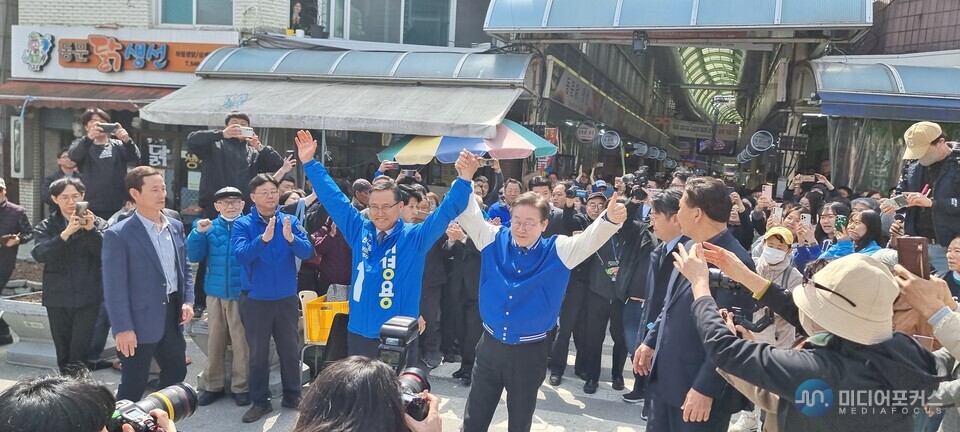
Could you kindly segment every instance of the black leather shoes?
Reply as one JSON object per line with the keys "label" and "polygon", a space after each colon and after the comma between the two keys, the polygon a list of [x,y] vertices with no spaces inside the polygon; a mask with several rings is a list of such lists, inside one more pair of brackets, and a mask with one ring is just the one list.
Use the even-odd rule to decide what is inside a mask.
{"label": "black leather shoes", "polygon": [[551,386],[559,386],[562,382],[562,376],[560,375],[551,374],[548,381]]}
{"label": "black leather shoes", "polygon": [[470,372],[462,368],[455,371],[452,375],[452,377],[458,379],[462,379],[470,375]]}
{"label": "black leather shoes", "polygon": [[301,397],[297,397],[296,399],[289,399],[285,397],[284,397],[281,402],[281,406],[285,408],[296,409],[298,408],[300,404],[302,399]]}
{"label": "black leather shoes", "polygon": [[584,385],[583,388],[584,392],[588,394],[595,394],[599,386],[598,380],[587,380]]}
{"label": "black leather shoes", "polygon": [[260,406],[262,405],[254,405],[243,415],[242,420],[245,423],[250,423],[254,422],[258,420],[265,415],[273,411],[272,405]]}
{"label": "black leather shoes", "polygon": [[251,400],[247,391],[242,393],[234,393],[232,396],[237,406],[245,406],[250,404]]}
{"label": "black leather shoes", "polygon": [[613,377],[612,382],[612,388],[615,390],[619,391],[624,390],[625,386],[623,377]]}
{"label": "black leather shoes", "polygon": [[214,392],[206,391],[202,391],[198,398],[198,406],[206,406],[211,404],[225,395],[225,391]]}

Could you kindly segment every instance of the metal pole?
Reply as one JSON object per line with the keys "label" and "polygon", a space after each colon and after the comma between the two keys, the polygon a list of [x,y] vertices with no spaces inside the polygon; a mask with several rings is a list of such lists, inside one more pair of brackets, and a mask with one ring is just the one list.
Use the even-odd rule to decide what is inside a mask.
{"label": "metal pole", "polygon": [[711,138],[711,144],[714,148],[714,149],[708,156],[707,161],[707,165],[708,175],[712,175],[713,165],[714,158],[717,157],[715,147],[718,133],[718,125],[719,109],[715,104],[713,114],[714,114],[712,131]]}

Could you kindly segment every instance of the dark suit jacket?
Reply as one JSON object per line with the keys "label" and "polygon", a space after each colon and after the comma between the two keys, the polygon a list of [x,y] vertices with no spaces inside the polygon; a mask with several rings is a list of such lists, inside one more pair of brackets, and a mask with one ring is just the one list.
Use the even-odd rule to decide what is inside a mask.
{"label": "dark suit jacket", "polygon": [[459,299],[461,304],[478,301],[479,294],[481,259],[481,254],[471,239],[467,239],[466,243],[457,241],[452,243],[444,242],[443,250],[447,256],[451,258],[451,262],[448,282],[450,286],[450,291]]}
{"label": "dark suit jacket", "polygon": [[[716,372],[716,365],[707,358],[692,310],[693,296],[690,284],[682,275],[677,274],[662,283],[657,281],[658,289],[673,280],[673,284],[667,288],[665,304],[652,330],[646,335],[643,343],[655,349],[656,353],[648,384],[655,400],[677,407],[681,406],[690,388],[714,399],[712,412],[731,414],[740,410],[745,406],[746,400]],[[720,307],[738,306],[746,310],[753,310],[754,304],[752,296],[746,292],[735,292],[721,289],[712,292]],[[749,254],[732,235],[728,229],[709,241],[734,253],[753,271],[754,264]],[[693,244],[692,240],[685,246],[689,249]]]}
{"label": "dark suit jacket", "polygon": [[[136,331],[138,343],[156,343],[163,337],[167,305],[166,280],[159,258],[142,222],[138,217],[131,216],[104,231],[102,263],[103,261],[103,283],[105,303],[114,334],[129,330]],[[178,278],[178,288],[184,303],[194,303],[194,286],[191,269],[185,257],[185,238],[182,223],[167,216],[176,253]]]}
{"label": "dark suit jacket", "polygon": [[550,213],[548,219],[548,226],[541,236],[544,238],[548,238],[554,235],[570,235],[570,231],[566,229],[563,219],[563,210],[550,205]]}

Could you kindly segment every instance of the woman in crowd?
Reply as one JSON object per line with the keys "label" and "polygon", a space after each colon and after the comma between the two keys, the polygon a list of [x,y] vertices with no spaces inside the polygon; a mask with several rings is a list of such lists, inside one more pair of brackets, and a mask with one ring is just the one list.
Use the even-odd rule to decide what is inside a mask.
{"label": "woman in crowd", "polygon": [[853,213],[850,217],[848,226],[837,234],[837,242],[821,254],[821,258],[828,259],[839,258],[854,253],[858,253],[870,255],[881,249],[879,245],[883,235],[879,213],[872,210],[867,210]]}
{"label": "woman in crowd", "polygon": [[294,432],[363,432],[372,431],[395,432],[441,432],[442,428],[439,413],[439,399],[426,392],[420,394],[428,401],[428,416],[422,421],[417,421],[405,413],[396,373],[387,364],[375,359],[358,356],[352,356],[332,364],[324,369],[305,394],[299,408],[299,417],[294,428]]}
{"label": "woman in crowd", "polygon": [[[893,304],[899,292],[894,277],[884,265],[871,257],[856,254],[835,260],[789,293],[775,282],[764,279],[742,264],[733,253],[708,243],[693,245],[689,253],[682,248],[674,254],[675,266],[689,280],[695,300],[692,308],[706,352],[719,369],[778,396],[777,414],[778,430],[784,432],[801,431],[805,432],[869,430],[873,432],[913,430],[913,408],[922,408],[922,401],[913,402],[908,410],[893,409],[884,415],[852,415],[843,413],[843,392],[891,394],[895,391],[931,392],[939,387],[939,379],[934,357],[909,336],[892,330]],[[711,295],[707,262],[717,266],[723,273],[752,291],[762,306],[767,306],[810,336],[800,349],[781,350],[767,344],[741,339],[726,326]],[[796,403],[803,389],[808,394],[820,394],[829,389],[832,400],[822,399]]]}

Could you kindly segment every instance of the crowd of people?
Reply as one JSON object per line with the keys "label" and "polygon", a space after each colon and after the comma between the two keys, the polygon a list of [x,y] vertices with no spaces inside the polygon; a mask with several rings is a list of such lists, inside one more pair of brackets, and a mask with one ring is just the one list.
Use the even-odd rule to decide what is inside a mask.
{"label": "crowd of people", "polygon": [[[530,431],[541,383],[559,387],[565,375],[571,337],[576,350],[573,374],[583,380],[583,393],[594,394],[605,377],[603,344],[608,333],[613,342],[609,380],[627,404],[645,403],[636,412],[651,431],[842,430],[949,430],[960,422],[956,401],[960,276],[960,152],[935,123],[919,122],[906,131],[902,181],[888,191],[856,191],[832,184],[829,160],[816,173],[798,174],[782,192],[764,184],[752,190],[721,179],[678,172],[668,178],[647,177],[644,172],[604,180],[597,171],[505,178],[499,166],[464,150],[455,165],[458,176],[442,199],[416,176],[387,161],[373,177],[346,185],[314,158],[318,145],[308,131],[297,132],[296,159],[260,142],[245,113],[228,114],[223,129],[193,132],[187,144],[202,161],[199,219],[185,226],[176,212],[166,209],[166,185],[161,172],[147,166],[127,167],[139,159],[139,150],[121,126],[106,134],[107,113],[93,109],[83,114],[87,135],[60,154],[59,170],[47,180],[51,215],[31,229],[22,208],[5,201],[0,209],[2,254],[33,238],[33,257],[44,265],[43,305],[48,308],[60,371],[68,377],[111,365],[100,358],[108,327],[115,334],[122,375],[116,398],[138,400],[148,386],[160,388],[185,380],[187,362],[182,325],[194,318],[207,320],[210,335],[199,405],[208,405],[229,394],[238,406],[251,405],[241,421],[255,422],[273,410],[268,382],[270,350],[275,349],[280,361],[283,408],[300,409],[297,431],[324,430],[333,423],[352,425],[338,430],[387,430],[440,430],[436,396],[426,395],[432,410],[422,423],[403,415],[390,369],[377,362],[380,326],[397,315],[419,318],[421,335],[406,363],[431,369],[443,362],[461,364],[453,376],[470,389],[463,418],[465,431],[487,431],[505,389],[510,431]],[[325,294],[331,285],[348,285],[347,359],[324,370],[301,397],[298,290]],[[847,415],[832,409],[817,417],[804,410],[796,395],[812,380],[823,382],[837,395],[845,391],[920,391],[927,396],[884,415]],[[300,164],[313,189],[301,190],[290,173]],[[225,353],[232,346],[232,369],[227,389]],[[152,359],[161,367],[158,381],[148,382]],[[634,372],[629,391],[622,372],[628,363]]]}

